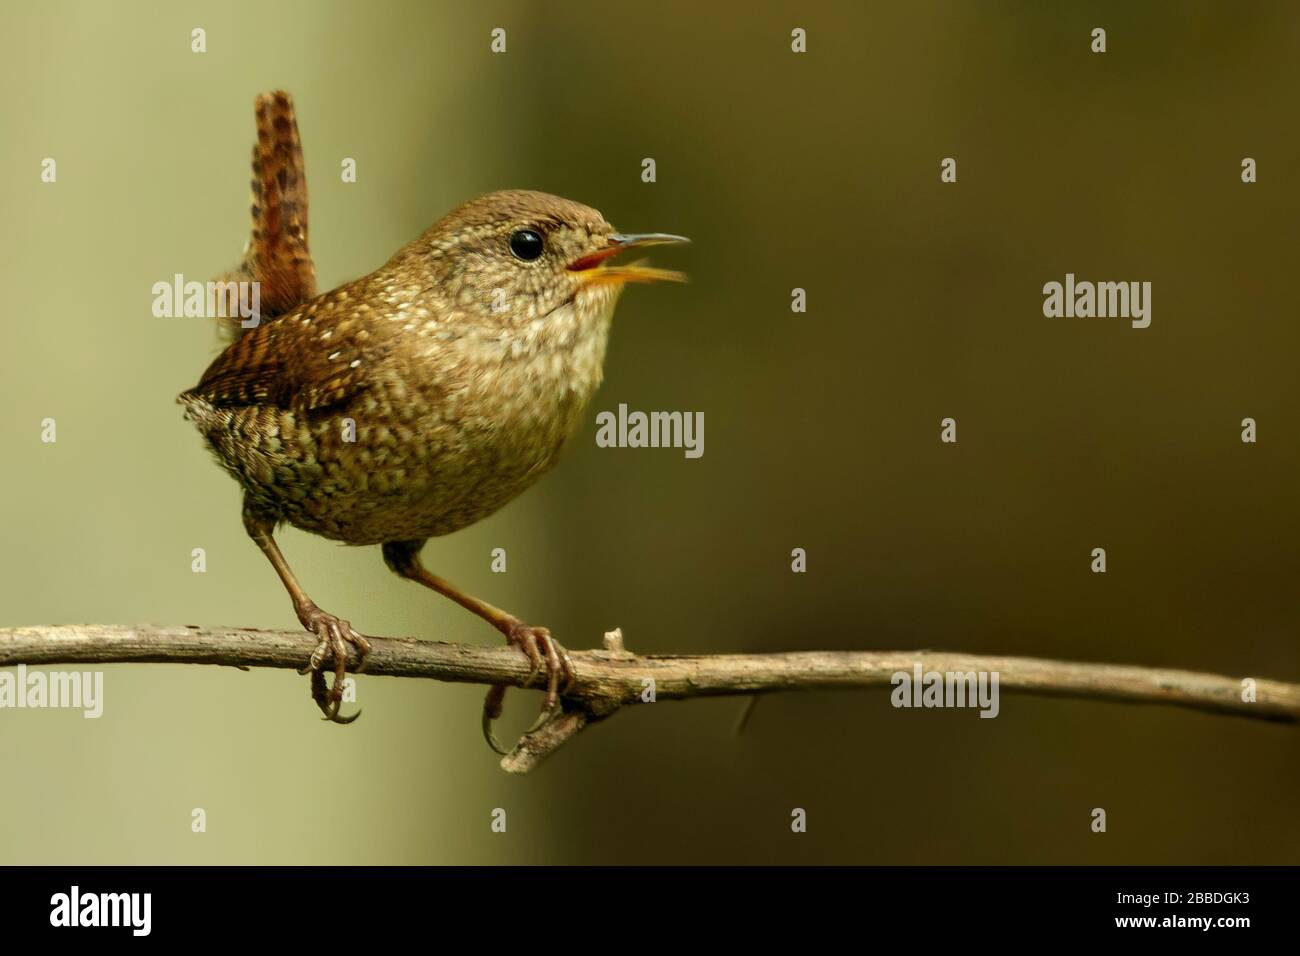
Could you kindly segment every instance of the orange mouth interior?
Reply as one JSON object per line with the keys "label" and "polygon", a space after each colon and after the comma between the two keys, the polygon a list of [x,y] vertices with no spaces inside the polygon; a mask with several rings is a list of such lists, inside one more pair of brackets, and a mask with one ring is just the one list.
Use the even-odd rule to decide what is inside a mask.
{"label": "orange mouth interior", "polygon": [[635,246],[629,245],[613,245],[581,257],[567,266],[570,271],[582,273],[581,279],[588,285],[620,284],[630,282],[649,283],[665,281],[674,282],[687,282],[687,275],[683,272],[652,267],[643,260],[621,265],[606,265],[607,260]]}

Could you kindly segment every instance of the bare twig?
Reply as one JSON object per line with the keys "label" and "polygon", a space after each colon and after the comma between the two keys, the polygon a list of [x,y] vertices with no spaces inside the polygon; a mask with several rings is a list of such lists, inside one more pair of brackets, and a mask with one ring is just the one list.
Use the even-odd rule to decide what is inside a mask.
{"label": "bare twig", "polygon": [[[603,650],[570,651],[576,676],[563,701],[563,711],[552,722],[523,738],[501,765],[511,772],[526,772],[585,727],[649,696],[663,700],[815,689],[888,687],[897,672],[911,674],[918,663],[925,672],[998,672],[1001,690],[1133,703],[1159,703],[1224,714],[1287,722],[1300,722],[1300,685],[1253,678],[1253,700],[1243,700],[1243,678],[1168,669],[927,651],[823,651],[765,654],[639,656],[624,650],[620,632],[607,633]],[[231,628],[77,625],[0,628],[0,666],[18,665],[145,663],[210,664],[237,667],[300,668],[310,655],[317,638],[304,632]],[[365,672],[374,676],[420,677],[459,682],[523,686],[529,671],[527,659],[514,648],[374,637]]]}

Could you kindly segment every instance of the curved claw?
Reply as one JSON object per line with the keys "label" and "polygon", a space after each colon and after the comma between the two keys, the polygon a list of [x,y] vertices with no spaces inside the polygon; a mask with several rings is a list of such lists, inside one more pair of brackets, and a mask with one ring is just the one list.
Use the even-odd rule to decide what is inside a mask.
{"label": "curved claw", "polygon": [[361,711],[347,717],[341,717],[338,713],[341,706],[341,693],[336,700],[332,691],[326,684],[323,672],[317,671],[312,674],[311,688],[313,700],[322,712],[324,720],[341,724],[349,724],[360,716]]}
{"label": "curved claw", "polygon": [[[322,712],[324,720],[341,724],[349,724],[360,716],[360,711],[347,717],[339,716],[343,684],[346,677],[349,644],[357,648],[359,673],[364,667],[366,656],[371,648],[369,642],[346,622],[313,607],[304,613],[303,624],[318,636],[318,643],[312,654],[306,667],[300,670],[301,674],[311,674],[312,697]],[[333,659],[334,686],[327,686],[323,666],[327,655]]]}
{"label": "curved claw", "polygon": [[492,685],[485,696],[482,719],[482,730],[484,737],[490,748],[504,757],[510,753],[499,743],[492,730],[492,722],[501,715],[506,687],[502,685]]}
{"label": "curved claw", "polygon": [[502,746],[495,736],[492,730],[492,725],[493,719],[485,712],[482,718],[482,730],[485,740],[491,749],[498,754],[506,757],[510,752]]}
{"label": "curved claw", "polygon": [[361,709],[351,715],[344,717],[339,715],[342,701],[341,696],[337,699],[334,698],[332,691],[327,692],[324,687],[323,675],[322,674],[320,693],[313,689],[313,697],[323,714],[322,720],[344,725],[354,722],[361,715]]}
{"label": "curved claw", "polygon": [[[548,724],[563,708],[560,698],[572,685],[576,677],[572,662],[567,652],[550,634],[546,628],[528,626],[514,619],[507,631],[507,641],[520,648],[529,660],[530,668],[522,684],[525,688],[530,686],[544,666],[547,674],[544,702],[540,713],[525,735],[534,733]],[[493,735],[492,722],[501,715],[506,689],[506,685],[492,685],[485,699],[482,726],[484,738],[493,751],[502,755],[510,754]]]}
{"label": "curved claw", "polygon": [[533,733],[544,727],[560,713],[564,709],[558,705],[551,707],[544,706],[535,721],[525,732],[525,736]]}
{"label": "curved claw", "polygon": [[[482,717],[482,732],[485,740],[491,749],[499,755],[508,756],[511,752],[502,745],[496,737],[492,728],[495,719],[486,705]],[[525,736],[533,733],[545,726],[558,714],[562,711],[562,707],[557,706],[553,708],[544,708],[530,727],[524,732]]]}

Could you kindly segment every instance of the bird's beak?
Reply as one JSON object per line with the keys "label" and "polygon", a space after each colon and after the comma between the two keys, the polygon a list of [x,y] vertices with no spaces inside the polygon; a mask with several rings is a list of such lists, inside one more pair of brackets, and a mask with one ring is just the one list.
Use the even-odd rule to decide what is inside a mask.
{"label": "bird's beak", "polygon": [[623,265],[605,265],[606,261],[626,250],[654,245],[684,243],[690,242],[684,237],[661,233],[642,234],[613,234],[608,237],[607,246],[581,257],[568,265],[570,271],[582,273],[582,279],[589,284],[619,284],[629,282],[686,281],[686,275],[682,272],[655,268],[636,262]]}

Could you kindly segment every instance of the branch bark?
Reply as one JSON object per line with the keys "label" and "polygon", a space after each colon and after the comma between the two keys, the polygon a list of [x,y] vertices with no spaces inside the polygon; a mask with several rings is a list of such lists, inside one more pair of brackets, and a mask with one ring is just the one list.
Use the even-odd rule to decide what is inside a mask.
{"label": "branch bark", "polygon": [[[911,673],[918,662],[924,672],[998,672],[1000,690],[1096,700],[1165,704],[1221,714],[1292,723],[1300,721],[1300,685],[1255,677],[1254,701],[1243,701],[1243,678],[1169,669],[929,651],[825,651],[761,654],[639,656],[624,650],[620,631],[607,633],[603,650],[569,651],[577,677],[564,696],[562,713],[544,727],[524,736],[501,764],[509,772],[527,772],[579,731],[625,706],[640,703],[647,680],[653,680],[656,701],[711,696],[747,696],[778,691],[889,687],[896,672]],[[74,664],[165,663],[297,669],[308,659],[317,640],[305,632],[229,628],[75,625],[0,628],[0,666]],[[364,672],[372,676],[419,677],[447,681],[522,687],[529,673],[526,659],[515,649],[396,638],[370,638],[373,647]]]}

